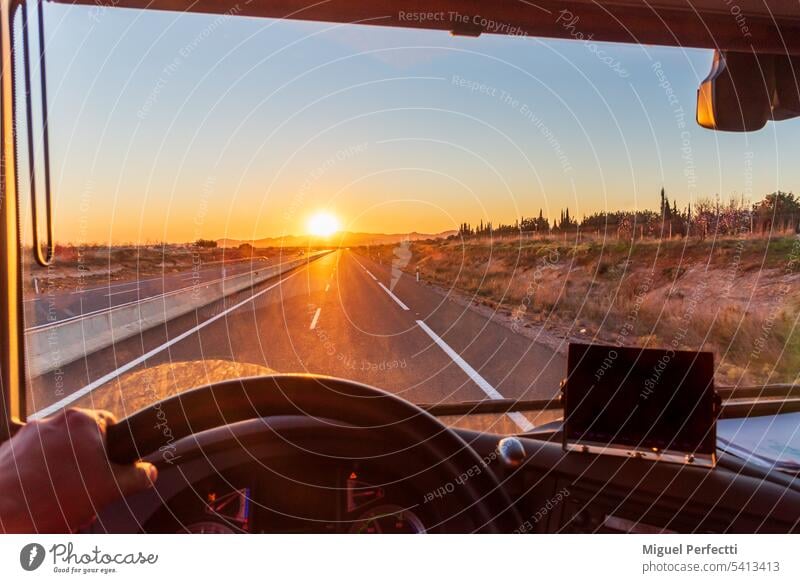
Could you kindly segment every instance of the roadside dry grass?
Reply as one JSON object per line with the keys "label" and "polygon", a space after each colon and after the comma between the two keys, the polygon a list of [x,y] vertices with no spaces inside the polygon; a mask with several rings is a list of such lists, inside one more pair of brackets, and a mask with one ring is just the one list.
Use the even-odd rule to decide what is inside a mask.
{"label": "roadside dry grass", "polygon": [[411,257],[405,266],[397,246],[384,246],[358,250],[413,274],[418,268],[423,281],[465,294],[475,304],[482,304],[502,314],[511,328],[541,328],[564,338],[628,345],[714,351],[716,359],[718,383],[729,385],[797,382],[800,371],[800,333],[796,320],[800,311],[800,239],[792,237],[773,238],[733,238],[701,241],[696,239],[650,240],[631,242],[592,240],[587,241],[496,239],[456,239],[410,243]]}

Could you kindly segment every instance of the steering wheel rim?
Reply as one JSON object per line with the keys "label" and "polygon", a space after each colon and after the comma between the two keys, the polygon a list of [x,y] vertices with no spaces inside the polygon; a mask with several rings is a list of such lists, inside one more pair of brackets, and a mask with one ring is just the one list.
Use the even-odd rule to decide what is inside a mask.
{"label": "steering wheel rim", "polygon": [[[333,419],[352,427],[377,429],[411,446],[420,446],[441,463],[441,473],[449,475],[449,482],[469,472],[469,479],[455,481],[458,485],[453,492],[462,502],[462,512],[469,511],[480,532],[510,532],[522,521],[493,471],[485,467],[485,462],[459,435],[421,408],[389,392],[353,381],[320,375],[300,374],[282,374],[236,379],[211,384],[178,394],[142,409],[107,429],[107,445],[109,458],[116,463],[131,463],[157,451],[162,447],[203,431],[250,419],[283,415],[297,415]],[[169,433],[162,430],[165,419],[169,421]]]}

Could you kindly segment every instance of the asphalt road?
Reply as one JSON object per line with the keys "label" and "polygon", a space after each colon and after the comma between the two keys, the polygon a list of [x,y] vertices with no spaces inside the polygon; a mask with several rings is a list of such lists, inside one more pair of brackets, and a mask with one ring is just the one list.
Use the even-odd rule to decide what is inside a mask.
{"label": "asphalt road", "polygon": [[144,279],[119,282],[72,291],[49,294],[45,293],[34,295],[24,300],[26,327],[30,329],[105,310],[202,283],[207,283],[225,277],[248,272],[270,264],[261,257],[257,257],[252,260],[207,264],[191,270]]}
{"label": "asphalt road", "polygon": [[[405,274],[392,286],[391,268],[348,250],[340,250],[243,292],[96,353],[61,370],[33,380],[35,409],[66,405],[140,367],[199,359],[233,360],[261,365],[279,372],[310,372],[348,378],[383,388],[417,403],[453,402],[491,398],[548,399],[557,394],[560,380],[566,375],[566,358],[467,308]],[[522,428],[526,420],[520,417],[515,422]]]}

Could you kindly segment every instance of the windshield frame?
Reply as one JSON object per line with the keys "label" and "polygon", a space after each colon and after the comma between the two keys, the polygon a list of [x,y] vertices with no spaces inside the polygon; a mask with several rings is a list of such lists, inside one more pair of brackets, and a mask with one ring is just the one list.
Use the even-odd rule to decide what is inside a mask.
{"label": "windshield frame", "polygon": [[0,131],[2,138],[0,154],[4,162],[0,168],[0,264],[0,317],[3,323],[0,327],[0,391],[2,395],[3,416],[4,422],[0,428],[0,441],[7,439],[16,432],[26,418],[26,384],[25,380],[22,302],[21,257],[17,166],[15,126],[16,105],[14,96],[15,84],[15,72],[13,53],[13,19],[20,4],[11,0],[0,0],[0,57],[2,64],[0,79]]}

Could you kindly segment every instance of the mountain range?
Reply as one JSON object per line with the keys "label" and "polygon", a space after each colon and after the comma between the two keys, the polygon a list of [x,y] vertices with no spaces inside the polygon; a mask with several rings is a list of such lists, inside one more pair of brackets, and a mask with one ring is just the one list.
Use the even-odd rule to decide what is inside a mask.
{"label": "mountain range", "polygon": [[458,233],[455,229],[433,234],[420,233],[416,232],[391,234],[347,232],[341,232],[326,238],[306,235],[299,236],[295,235],[247,240],[225,238],[217,240],[217,246],[222,247],[238,247],[243,244],[248,243],[257,248],[272,247],[304,247],[327,246],[352,247],[368,245],[378,245],[393,244],[405,240],[415,241],[420,240],[445,238]]}

